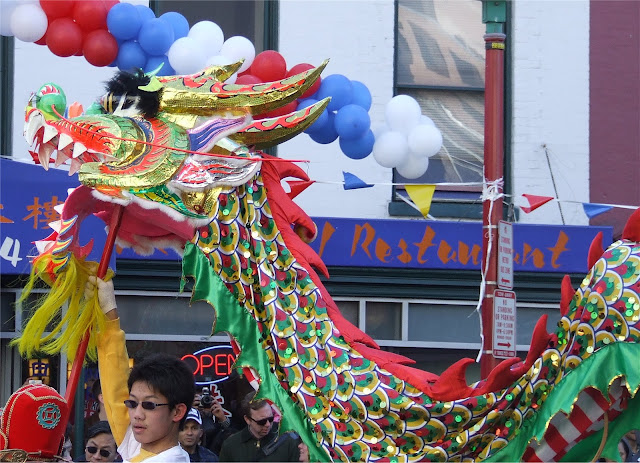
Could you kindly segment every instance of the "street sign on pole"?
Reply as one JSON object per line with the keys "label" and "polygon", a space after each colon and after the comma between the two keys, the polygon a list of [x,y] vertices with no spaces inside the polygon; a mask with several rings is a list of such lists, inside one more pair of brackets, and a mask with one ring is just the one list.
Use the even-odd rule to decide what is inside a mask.
{"label": "street sign on pole", "polygon": [[499,221],[498,230],[498,269],[497,278],[498,287],[502,289],[509,290],[513,290],[513,230],[512,223],[504,221]]}
{"label": "street sign on pole", "polygon": [[516,356],[516,296],[514,291],[495,290],[494,295],[493,345],[493,356],[497,358],[511,358]]}

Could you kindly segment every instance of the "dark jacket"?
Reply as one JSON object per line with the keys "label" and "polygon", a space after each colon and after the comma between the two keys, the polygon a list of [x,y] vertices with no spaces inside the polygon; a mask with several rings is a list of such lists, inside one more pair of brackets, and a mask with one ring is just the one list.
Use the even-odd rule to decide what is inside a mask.
{"label": "dark jacket", "polygon": [[278,436],[278,427],[274,425],[268,435],[259,441],[253,436],[247,427],[226,439],[222,446],[220,457],[220,462],[298,462],[300,456],[298,445],[300,443],[298,435],[291,432]]}
{"label": "dark jacket", "polygon": [[218,462],[219,460],[217,455],[205,447],[200,445],[196,445],[195,453],[189,455],[191,462]]}

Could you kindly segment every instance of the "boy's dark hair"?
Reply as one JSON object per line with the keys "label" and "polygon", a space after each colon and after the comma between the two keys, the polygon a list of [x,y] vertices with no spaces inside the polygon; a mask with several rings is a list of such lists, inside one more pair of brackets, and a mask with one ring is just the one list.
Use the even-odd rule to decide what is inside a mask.
{"label": "boy's dark hair", "polygon": [[[185,404],[187,408],[187,412],[192,406],[195,393],[195,383],[192,371],[185,363],[176,357],[162,353],[156,353],[148,356],[138,363],[135,364],[130,373],[128,380],[128,388],[130,392],[134,383],[140,381],[145,382],[150,388],[166,397],[171,409],[181,403]],[[186,412],[182,422],[186,420],[187,413]]]}

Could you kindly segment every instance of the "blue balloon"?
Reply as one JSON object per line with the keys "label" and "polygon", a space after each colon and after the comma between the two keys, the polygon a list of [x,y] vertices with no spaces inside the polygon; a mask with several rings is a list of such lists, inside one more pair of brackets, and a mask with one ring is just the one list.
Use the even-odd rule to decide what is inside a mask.
{"label": "blue balloon", "polygon": [[360,106],[353,104],[349,104],[342,107],[337,113],[335,119],[335,128],[340,137],[346,139],[353,139],[361,137],[370,127],[371,122],[367,111]]}
{"label": "blue balloon", "polygon": [[148,21],[156,18],[155,14],[152,9],[145,5],[138,4],[134,6],[138,9],[138,11],[140,16],[142,20],[142,24],[143,24]]}
{"label": "blue balloon", "polygon": [[188,21],[183,15],[177,12],[168,12],[161,15],[160,18],[166,21],[170,24],[173,29],[174,33],[174,40],[187,36],[190,28]]}
{"label": "blue balloon", "polygon": [[137,8],[133,5],[128,3],[116,3],[109,11],[107,17],[107,24],[109,32],[117,39],[122,40],[127,40],[137,37],[139,31],[142,24],[142,18],[141,18]]}
{"label": "blue balloon", "polygon": [[141,28],[138,37],[138,41],[143,50],[149,55],[158,56],[166,53],[174,42],[174,34],[173,29],[169,23],[162,19],[154,18],[144,23]]}
{"label": "blue balloon", "polygon": [[166,55],[159,56],[150,56],[148,59],[144,68],[145,73],[155,71],[162,63],[162,67],[157,74],[157,76],[168,76],[176,74],[174,69],[172,68]]}
{"label": "blue balloon", "polygon": [[365,158],[372,152],[375,140],[375,136],[371,130],[368,130],[363,136],[353,139],[345,139],[340,136],[339,143],[340,147],[344,154],[348,157],[356,160]]}
{"label": "blue balloon", "polygon": [[[324,127],[329,121],[328,111],[325,109],[312,124],[311,126],[304,130],[304,132],[309,134],[321,131]],[[301,100],[298,105],[297,110],[303,109],[317,103],[318,101],[314,99],[310,98],[309,99]]]}
{"label": "blue balloon", "polygon": [[314,96],[316,100],[321,100],[327,97],[331,97],[331,100],[327,108],[330,111],[336,111],[346,105],[351,103],[353,96],[353,91],[351,81],[343,75],[338,74],[334,74],[328,76],[321,81],[320,87]]}
{"label": "blue balloon", "polygon": [[335,114],[331,112],[327,112],[328,117],[328,121],[322,129],[315,132],[309,134],[310,138],[314,141],[321,144],[328,144],[333,142],[338,138],[338,134],[335,129],[334,118],[335,120]]}
{"label": "blue balloon", "polygon": [[370,109],[372,102],[372,97],[370,92],[366,85],[361,82],[357,81],[351,81],[353,92],[353,98],[351,103],[360,106],[368,111]]}
{"label": "blue balloon", "polygon": [[132,72],[139,68],[144,68],[147,60],[147,56],[137,41],[130,40],[122,43],[119,48],[117,59],[117,65],[120,70]]}

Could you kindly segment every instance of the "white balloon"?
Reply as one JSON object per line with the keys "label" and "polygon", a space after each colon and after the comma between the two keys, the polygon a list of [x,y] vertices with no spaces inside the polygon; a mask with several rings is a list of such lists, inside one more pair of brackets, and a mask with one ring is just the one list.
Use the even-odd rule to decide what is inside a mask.
{"label": "white balloon", "polygon": [[200,46],[191,37],[182,37],[175,41],[171,46],[167,54],[170,64],[177,74],[192,74],[201,71],[205,66],[206,62],[206,58],[204,53]]}
{"label": "white balloon", "polygon": [[11,0],[0,0],[0,35],[7,36],[13,36],[13,33],[11,29],[11,20],[12,14],[18,5],[17,1]]}
{"label": "white balloon", "polygon": [[394,131],[390,131],[382,134],[375,141],[372,153],[377,163],[383,167],[392,168],[404,163],[409,154],[407,138],[404,134]]}
{"label": "white balloon", "polygon": [[399,95],[394,97],[386,104],[385,111],[385,119],[391,130],[402,132],[408,135],[411,129],[419,124],[421,115],[421,109],[417,101],[413,98],[407,95]]}
{"label": "white balloon", "polygon": [[408,137],[408,142],[409,148],[412,154],[417,157],[431,157],[439,152],[443,143],[443,138],[439,129],[433,125],[418,125],[411,130]]}
{"label": "white balloon", "polygon": [[407,179],[416,179],[422,176],[427,171],[429,163],[429,158],[425,157],[417,157],[410,154],[404,162],[396,167],[397,172],[403,177]]}
{"label": "white balloon", "polygon": [[384,123],[378,123],[374,125],[372,125],[371,129],[374,135],[374,139],[378,139],[383,133],[390,131],[389,127],[386,123],[382,122]]}
{"label": "white balloon", "polygon": [[421,115],[419,125],[435,125],[434,121],[429,117],[425,115]]}
{"label": "white balloon", "polygon": [[205,51],[207,57],[221,54],[220,51],[224,41],[224,34],[221,28],[215,23],[211,21],[201,21],[191,26],[188,36],[200,45]]}
{"label": "white balloon", "polygon": [[25,42],[35,42],[44,36],[48,26],[48,20],[46,15],[38,3],[23,3],[16,7],[11,16],[11,30],[14,36],[18,39]]}
{"label": "white balloon", "polygon": [[235,62],[245,59],[238,72],[242,72],[250,67],[255,57],[255,48],[251,41],[245,37],[241,36],[233,36],[226,40],[222,46],[220,53],[221,54],[230,58]]}

